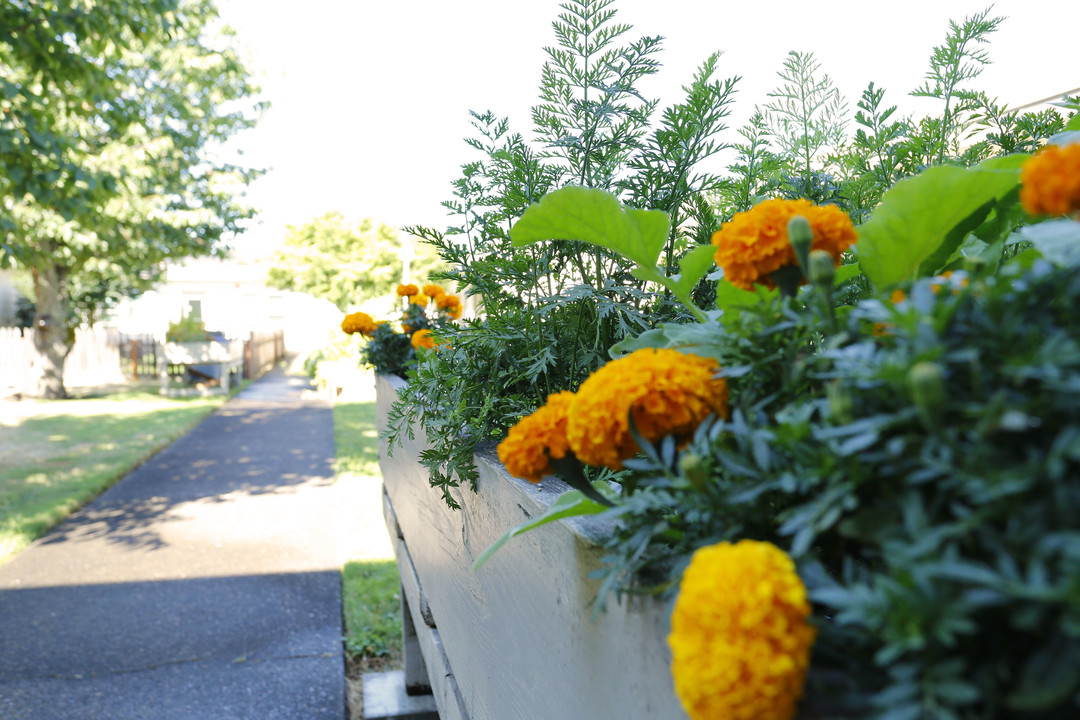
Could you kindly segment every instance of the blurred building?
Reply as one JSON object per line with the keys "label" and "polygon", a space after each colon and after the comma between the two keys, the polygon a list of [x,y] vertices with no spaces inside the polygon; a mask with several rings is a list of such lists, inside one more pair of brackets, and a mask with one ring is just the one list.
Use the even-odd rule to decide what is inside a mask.
{"label": "blurred building", "polygon": [[154,289],[133,300],[123,301],[108,322],[127,334],[152,334],[163,339],[169,323],[177,321],[186,314],[201,318],[207,330],[221,332],[230,337],[242,338],[253,332],[284,331],[286,347],[291,352],[304,352],[326,345],[333,332],[340,325],[342,314],[331,302],[302,293],[272,289],[265,285],[267,266],[263,263],[200,258],[167,268],[163,282]]}

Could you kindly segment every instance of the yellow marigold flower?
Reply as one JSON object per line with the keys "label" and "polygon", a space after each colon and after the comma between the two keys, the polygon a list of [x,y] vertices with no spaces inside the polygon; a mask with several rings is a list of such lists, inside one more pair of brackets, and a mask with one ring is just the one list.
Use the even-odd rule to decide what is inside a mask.
{"label": "yellow marigold flower", "polygon": [[422,347],[429,349],[433,349],[435,346],[434,340],[430,336],[430,331],[426,329],[421,329],[411,334],[411,343],[414,349],[418,349]]}
{"label": "yellow marigold flower", "polygon": [[907,299],[907,295],[904,291],[897,289],[892,291],[890,298],[891,302],[895,305],[905,301]]}
{"label": "yellow marigold flower", "polygon": [[420,293],[416,293],[409,297],[409,302],[413,304],[417,305],[421,307],[425,307],[428,305],[429,299],[426,295]]}
{"label": "yellow marigold flower", "polygon": [[816,630],[807,622],[810,612],[805,590],[790,558],[780,549],[766,542],[743,540],[734,545],[726,542],[698,549],[684,573],[673,611],[668,642],[672,652],[672,670],[676,692],[691,720],[726,718],[737,720],[791,720],[801,695]]}
{"label": "yellow marigold flower", "polygon": [[572,404],[567,429],[569,443],[576,456],[584,463],[620,469],[623,461],[640,451],[629,430],[628,416],[632,411],[636,428],[644,438],[652,442],[670,434],[682,439],[691,434],[702,420],[713,413],[726,417],[728,413],[728,388],[725,379],[715,377],[720,367],[715,360],[667,349],[645,348],[609,362],[594,373],[581,385]]}
{"label": "yellow marigold flower", "polygon": [[397,287],[396,292],[397,295],[403,297],[412,297],[420,292],[419,288],[414,284],[402,284]]}
{"label": "yellow marigold flower", "polygon": [[512,475],[538,484],[544,476],[554,473],[549,460],[564,458],[568,450],[566,431],[569,408],[574,396],[573,392],[563,391],[549,396],[544,406],[522,419],[511,428],[507,436],[497,447],[499,459]]}
{"label": "yellow marigold flower", "polygon": [[421,292],[425,295],[431,298],[437,298],[442,295],[444,295],[446,291],[440,286],[436,284],[426,284],[421,288]]}
{"label": "yellow marigold flower", "polygon": [[368,335],[374,333],[375,323],[371,316],[366,313],[360,312],[346,315],[341,324],[342,330],[348,334],[353,334],[359,332]]}
{"label": "yellow marigold flower", "polygon": [[801,215],[807,219],[813,233],[812,250],[823,250],[831,255],[835,263],[839,265],[841,253],[857,241],[857,234],[849,217],[834,205],[815,206],[806,199],[788,200],[778,198],[764,201],[747,211],[737,214],[712,236],[712,244],[716,246],[715,261],[724,271],[724,275],[733,285],[751,291],[755,282],[771,288],[775,286],[769,275],[782,267],[798,264],[788,236],[787,225],[792,216]]}
{"label": "yellow marigold flower", "polygon": [[1021,204],[1029,214],[1058,216],[1080,211],[1080,144],[1073,143],[1065,146],[1047,145],[1023,164],[1020,175],[1021,188],[1020,195]]}

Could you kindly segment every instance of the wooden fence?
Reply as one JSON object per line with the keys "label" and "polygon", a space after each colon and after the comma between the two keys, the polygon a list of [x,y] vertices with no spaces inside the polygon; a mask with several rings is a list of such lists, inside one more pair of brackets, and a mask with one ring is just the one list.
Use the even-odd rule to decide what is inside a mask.
{"label": "wooden fence", "polygon": [[[112,328],[78,329],[75,334],[75,343],[64,364],[64,383],[72,386],[105,384],[125,381],[120,362],[120,333]],[[32,329],[0,327],[0,389],[13,388],[20,390],[28,385],[31,380],[32,365],[37,355]]]}
{"label": "wooden fence", "polygon": [[[70,386],[94,385],[123,382],[128,379],[157,378],[165,365],[165,359],[159,342],[151,335],[124,335],[114,328],[77,329],[74,345],[64,364],[64,383]],[[20,391],[31,382],[31,366],[37,354],[34,346],[32,329],[0,327],[0,395],[6,390]],[[266,333],[251,333],[244,341],[244,376],[251,379],[270,367],[285,354],[284,333],[280,330]]]}

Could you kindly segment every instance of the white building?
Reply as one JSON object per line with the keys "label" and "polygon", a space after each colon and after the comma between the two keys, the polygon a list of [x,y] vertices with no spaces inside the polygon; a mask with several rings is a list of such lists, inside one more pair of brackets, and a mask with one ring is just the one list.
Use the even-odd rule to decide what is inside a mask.
{"label": "white building", "polygon": [[133,300],[124,301],[116,310],[109,324],[128,334],[148,333],[163,338],[169,323],[179,320],[184,313],[200,316],[208,331],[220,331],[231,337],[246,337],[249,333],[283,330],[287,350],[303,353],[326,345],[332,334],[340,325],[343,314],[330,302],[302,293],[272,289],[265,285],[267,265],[201,257],[167,268],[164,280],[157,288]]}

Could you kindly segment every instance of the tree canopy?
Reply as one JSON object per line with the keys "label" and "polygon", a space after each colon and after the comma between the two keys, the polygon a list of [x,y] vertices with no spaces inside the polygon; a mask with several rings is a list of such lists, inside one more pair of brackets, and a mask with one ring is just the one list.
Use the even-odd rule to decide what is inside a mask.
{"label": "tree canopy", "polygon": [[[276,253],[273,266],[268,273],[268,284],[276,288],[304,292],[330,301],[343,311],[366,300],[390,294],[402,277],[402,245],[396,229],[381,223],[376,226],[372,220],[349,221],[340,212],[328,212],[300,226],[288,226],[284,248]],[[415,247],[415,258],[411,262],[411,272],[414,277],[424,277],[442,264],[431,246],[421,243]]]}
{"label": "tree canopy", "polygon": [[0,266],[25,267],[34,274],[36,344],[41,357],[37,395],[63,395],[62,368],[74,326],[93,319],[104,305],[147,288],[164,261],[223,252],[225,242],[252,213],[237,200],[258,171],[233,165],[218,155],[222,143],[237,132],[253,125],[262,106],[254,99],[258,90],[232,41],[231,31],[221,23],[213,0],[103,0],[93,3],[1,3],[0,15]]}

